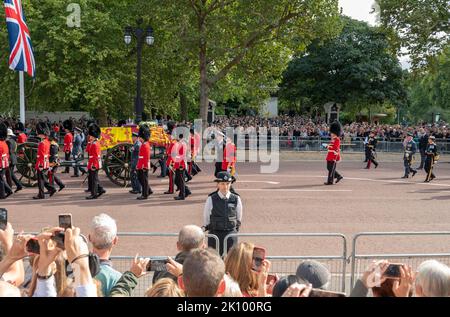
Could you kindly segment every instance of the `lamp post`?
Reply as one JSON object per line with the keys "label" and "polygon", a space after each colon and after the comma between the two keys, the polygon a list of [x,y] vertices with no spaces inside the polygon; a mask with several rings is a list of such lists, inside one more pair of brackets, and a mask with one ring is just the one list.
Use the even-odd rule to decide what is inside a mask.
{"label": "lamp post", "polygon": [[137,43],[137,68],[136,72],[137,76],[136,92],[135,105],[136,124],[142,121],[142,113],[144,109],[144,105],[143,100],[141,96],[142,88],[142,50],[145,43],[150,46],[154,44],[153,29],[150,25],[144,30],[141,26],[143,23],[143,19],[139,18],[136,22],[137,22],[137,27],[126,26],[125,31],[124,40],[127,45],[131,45],[133,35],[136,39]]}

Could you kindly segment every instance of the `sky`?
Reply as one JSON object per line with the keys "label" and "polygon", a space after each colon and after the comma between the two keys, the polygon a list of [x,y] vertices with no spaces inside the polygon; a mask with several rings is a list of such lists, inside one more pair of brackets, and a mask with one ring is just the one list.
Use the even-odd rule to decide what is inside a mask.
{"label": "sky", "polygon": [[[376,25],[376,19],[375,14],[370,14],[370,13],[375,2],[374,0],[339,0],[339,4],[343,10],[343,14],[351,17],[355,19],[365,21],[372,25]],[[399,58],[403,68],[406,69],[410,67],[409,56],[403,56]]]}

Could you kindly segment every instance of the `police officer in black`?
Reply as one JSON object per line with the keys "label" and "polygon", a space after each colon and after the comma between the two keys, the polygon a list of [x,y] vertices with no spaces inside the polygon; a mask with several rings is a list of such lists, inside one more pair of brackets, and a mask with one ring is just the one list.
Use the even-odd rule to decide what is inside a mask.
{"label": "police officer in black", "polygon": [[[217,236],[219,240],[219,254],[222,255],[224,251],[224,239],[228,234],[238,232],[241,224],[242,214],[243,209],[241,200],[239,195],[231,193],[230,190],[232,178],[229,172],[219,172],[215,181],[217,183],[217,190],[209,195],[206,201],[204,212],[204,229],[210,233]],[[227,245],[227,252],[235,244],[237,244],[237,237],[228,238]],[[208,238],[208,246],[214,248],[216,247],[216,240],[212,238]]]}
{"label": "police officer in black", "polygon": [[430,136],[428,140],[428,144],[426,149],[425,152],[426,157],[425,160],[424,168],[427,176],[426,177],[425,182],[429,182],[434,179],[436,178],[433,172],[433,167],[438,158],[437,146],[435,142],[435,138],[434,136]]}
{"label": "police officer in black", "polygon": [[412,133],[408,133],[406,139],[404,143],[404,163],[405,173],[403,177],[401,178],[408,178],[410,173],[412,172],[412,177],[414,177],[417,172],[418,171],[412,168],[412,163],[414,158],[414,154],[417,152],[417,148],[416,144],[413,140],[413,135]]}
{"label": "police officer in black", "polygon": [[368,153],[367,160],[368,158],[366,169],[370,169],[370,166],[372,162],[375,166],[376,169],[379,165],[375,158],[376,148],[377,143],[377,139],[375,137],[375,133],[372,131],[371,130],[367,143]]}

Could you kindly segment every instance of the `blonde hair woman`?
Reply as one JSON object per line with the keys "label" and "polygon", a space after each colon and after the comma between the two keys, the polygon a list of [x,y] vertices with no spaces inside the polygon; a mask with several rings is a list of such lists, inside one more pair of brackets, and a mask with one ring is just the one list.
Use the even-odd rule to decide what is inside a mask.
{"label": "blonde hair woman", "polygon": [[267,295],[266,284],[267,278],[270,268],[270,262],[264,259],[261,266],[261,270],[259,273],[252,270],[253,262],[253,251],[256,245],[246,242],[241,242],[233,247],[229,252],[225,260],[225,270],[227,274],[238,283],[243,296],[246,297],[266,297]]}
{"label": "blonde hair woman", "polygon": [[148,297],[183,297],[185,296],[183,291],[179,288],[177,284],[173,279],[169,278],[162,278],[157,281],[153,286],[146,291],[145,296]]}

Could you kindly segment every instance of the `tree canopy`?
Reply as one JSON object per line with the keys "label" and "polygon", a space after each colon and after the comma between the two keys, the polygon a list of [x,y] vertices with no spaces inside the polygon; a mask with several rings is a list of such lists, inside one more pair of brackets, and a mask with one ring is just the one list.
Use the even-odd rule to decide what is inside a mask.
{"label": "tree canopy", "polygon": [[280,90],[280,98],[286,102],[294,104],[305,99],[309,100],[312,105],[323,104],[330,101],[346,104],[356,104],[362,107],[389,102],[398,106],[405,103],[406,93],[403,84],[403,72],[397,58],[389,48],[389,44],[384,32],[378,28],[370,26],[366,23],[343,17],[344,28],[339,36],[322,44],[315,41],[307,48],[306,52],[295,57],[290,63],[284,75]]}

